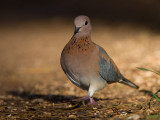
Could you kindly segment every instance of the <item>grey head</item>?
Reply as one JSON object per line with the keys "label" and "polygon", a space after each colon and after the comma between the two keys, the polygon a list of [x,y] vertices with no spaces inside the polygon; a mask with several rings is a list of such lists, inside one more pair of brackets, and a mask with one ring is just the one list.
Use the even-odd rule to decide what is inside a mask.
{"label": "grey head", "polygon": [[89,17],[82,15],[78,16],[74,19],[75,28],[75,30],[74,34],[79,34],[77,35],[84,36],[82,35],[87,36],[91,34],[91,29],[92,29]]}

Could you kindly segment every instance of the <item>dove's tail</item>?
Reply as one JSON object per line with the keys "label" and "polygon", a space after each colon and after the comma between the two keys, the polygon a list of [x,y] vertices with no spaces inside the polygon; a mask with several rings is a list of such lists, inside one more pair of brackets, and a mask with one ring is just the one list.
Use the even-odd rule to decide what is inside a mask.
{"label": "dove's tail", "polygon": [[137,89],[140,87],[130,81],[124,77],[119,81],[121,83],[129,86]]}

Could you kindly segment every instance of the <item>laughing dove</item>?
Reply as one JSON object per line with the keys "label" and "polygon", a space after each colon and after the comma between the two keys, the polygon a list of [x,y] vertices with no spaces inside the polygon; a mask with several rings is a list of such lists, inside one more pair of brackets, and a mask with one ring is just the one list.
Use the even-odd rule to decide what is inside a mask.
{"label": "laughing dove", "polygon": [[93,97],[94,92],[98,91],[102,89],[108,84],[117,82],[125,84],[131,87],[139,89],[138,88],[138,86],[128,80],[122,75],[114,62],[103,48],[96,44],[91,40],[91,26],[90,19],[86,16],[79,16],[75,18],[74,22],[75,26],[75,30],[74,34],[71,39],[66,45],[63,50],[61,54],[61,65],[64,72],[73,84],[74,84],[80,88],[88,91],[88,95],[82,98],[83,100],[90,99],[90,105],[96,105],[96,103],[93,98],[92,95]]}

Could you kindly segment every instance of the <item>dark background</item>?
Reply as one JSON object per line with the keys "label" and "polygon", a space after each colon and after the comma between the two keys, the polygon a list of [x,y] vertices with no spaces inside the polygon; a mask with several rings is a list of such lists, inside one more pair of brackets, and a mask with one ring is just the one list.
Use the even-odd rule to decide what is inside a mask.
{"label": "dark background", "polygon": [[91,18],[95,18],[99,20],[101,20],[105,22],[118,23],[128,23],[142,25],[152,29],[159,29],[160,27],[160,1],[158,0],[105,0],[91,0],[93,1],[71,0],[68,1],[64,0],[41,0],[37,1],[31,0],[5,0],[0,2],[0,20],[3,25],[3,23],[16,22],[20,22],[32,20],[37,19],[46,19],[56,17],[73,18],[78,15],[83,14],[90,16]]}

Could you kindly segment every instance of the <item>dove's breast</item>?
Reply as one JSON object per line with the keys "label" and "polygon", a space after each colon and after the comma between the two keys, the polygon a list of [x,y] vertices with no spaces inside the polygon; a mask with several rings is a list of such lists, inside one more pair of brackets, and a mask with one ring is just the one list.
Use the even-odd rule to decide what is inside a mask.
{"label": "dove's breast", "polygon": [[[84,87],[84,88],[88,89],[88,88],[90,84],[90,80],[92,80],[96,78],[99,74],[98,69],[99,71],[99,66],[97,62],[98,60],[99,62],[99,53],[98,49],[94,49],[96,48],[96,45],[91,41],[90,41],[85,37],[83,38],[81,38],[81,40],[73,38],[72,37],[72,41],[71,41],[67,44],[63,50],[61,57],[61,64],[63,64],[62,67],[65,72],[70,71],[68,74],[71,73],[75,76],[76,76],[76,81],[79,82],[80,86]],[[70,76],[72,76],[71,74]]]}

